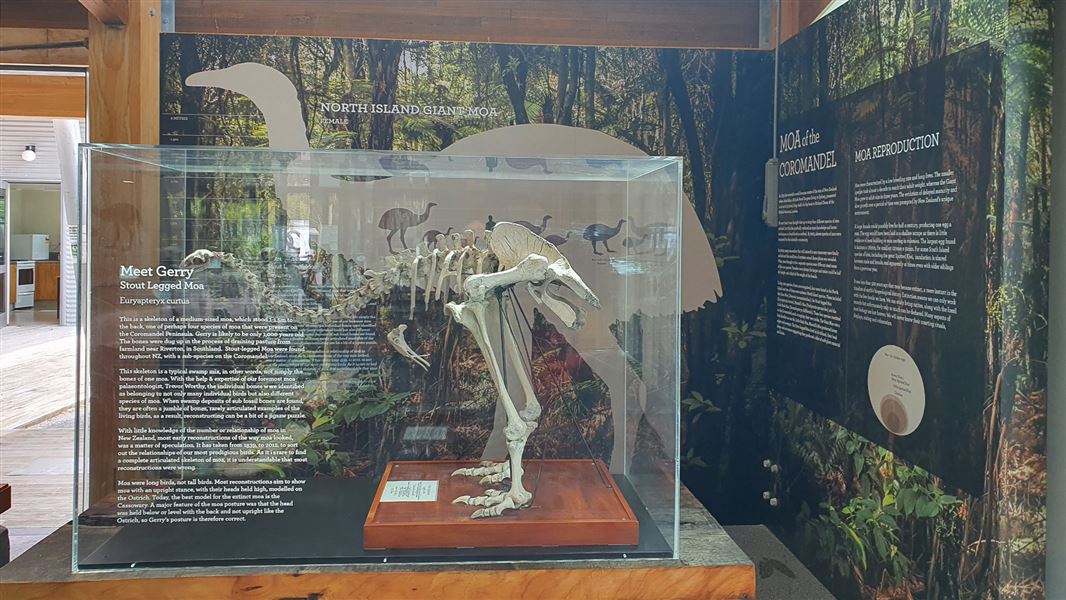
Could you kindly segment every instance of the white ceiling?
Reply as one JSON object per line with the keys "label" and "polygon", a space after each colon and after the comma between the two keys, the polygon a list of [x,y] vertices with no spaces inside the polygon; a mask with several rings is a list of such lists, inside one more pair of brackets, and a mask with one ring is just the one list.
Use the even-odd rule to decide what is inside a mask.
{"label": "white ceiling", "polygon": [[[60,177],[53,123],[52,119],[33,119],[0,117],[0,180],[12,182],[59,182]],[[21,154],[26,145],[36,145],[37,158],[33,162],[22,161]],[[80,121],[81,139],[85,140],[85,130],[84,121]]]}

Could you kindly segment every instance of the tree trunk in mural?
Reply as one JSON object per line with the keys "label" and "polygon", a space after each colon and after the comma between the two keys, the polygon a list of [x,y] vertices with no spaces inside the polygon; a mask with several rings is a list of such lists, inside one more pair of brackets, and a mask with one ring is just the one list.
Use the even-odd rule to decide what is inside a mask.
{"label": "tree trunk in mural", "polygon": [[[348,91],[341,97],[341,101],[347,103],[356,103],[361,101],[356,92],[355,86],[357,82],[361,82],[366,79],[366,66],[362,49],[362,42],[355,40],[334,40],[338,46],[341,59],[341,66],[345,81],[349,87]],[[350,134],[348,147],[354,149],[367,148],[362,129],[363,120],[360,113],[354,112],[349,114],[345,127]]]}
{"label": "tree trunk in mural", "polygon": [[909,71],[919,64],[920,58],[918,54],[918,41],[920,38],[920,24],[917,17],[923,10],[922,0],[910,0],[908,9],[911,25],[911,30],[907,38],[904,46],[902,71]]}
{"label": "tree trunk in mural", "polygon": [[[830,49],[827,28],[820,28],[817,37],[818,85],[817,87],[818,91],[819,104],[823,104],[829,101],[831,90],[829,78],[831,72],[829,68],[829,57]],[[774,140],[775,145],[778,140]]]}
{"label": "tree trunk in mural", "polygon": [[[391,105],[396,103],[397,81],[400,60],[404,47],[402,42],[370,40],[368,44],[369,56],[373,86],[373,103]],[[391,150],[393,146],[395,115],[390,112],[372,114],[368,148],[382,150]]]}
{"label": "tree trunk in mural", "polygon": [[930,60],[936,60],[944,57],[948,54],[949,18],[951,0],[931,0],[929,8],[930,23],[929,28],[929,48]]}
{"label": "tree trunk in mural", "polygon": [[[559,117],[558,123],[565,124],[565,98],[567,94],[567,90],[571,87],[571,73],[570,48],[564,47],[560,49],[559,56],[557,87],[556,93],[557,97],[555,104],[557,108],[555,112]],[[551,100],[547,97],[545,105],[549,104]],[[556,122],[546,118],[545,122]],[[576,78],[576,74],[572,77]]]}
{"label": "tree trunk in mural", "polygon": [[[1040,120],[1038,171],[1039,185],[1034,186],[1032,203],[1033,207],[1031,220],[1032,234],[1032,267],[1028,270],[1026,288],[1031,290],[1032,312],[1036,315],[1047,315],[1049,310],[1049,281],[1045,274],[1050,272],[1050,185],[1051,181],[1050,168],[1051,152],[1049,147],[1051,135],[1050,111],[1045,111]],[[1049,327],[1040,319],[1032,319],[1029,324],[1030,348],[1029,363],[1035,365],[1046,364]],[[1034,378],[1033,387],[1042,388],[1046,386],[1046,369],[1040,369]]]}
{"label": "tree trunk in mural", "polygon": [[307,100],[306,96],[307,92],[304,80],[300,57],[300,38],[294,37],[290,41],[290,60],[294,79],[293,84],[295,85],[301,110],[301,116],[304,124],[305,136],[309,138],[309,125]]}
{"label": "tree trunk in mural", "polygon": [[691,101],[682,71],[678,49],[664,49],[659,52],[660,62],[665,73],[667,85],[676,103],[688,150],[690,171],[692,176],[692,192],[695,209],[701,220],[707,218],[707,188],[704,162],[698,128],[695,121]]}
{"label": "tree trunk in mural", "polygon": [[325,66],[323,70],[322,78],[327,81],[331,79],[334,74],[340,66],[342,58],[342,49],[341,40],[334,39],[330,41],[328,49],[330,53],[330,57],[329,61]]}
{"label": "tree trunk in mural", "polygon": [[501,76],[513,109],[515,124],[529,124],[529,119],[525,105],[529,65],[525,58],[523,49],[517,46],[505,45],[495,45],[493,47],[497,55]]}
{"label": "tree trunk in mural", "polygon": [[[718,491],[719,496],[728,495],[728,481],[743,481],[751,477],[751,456],[767,456],[766,439],[759,429],[771,416],[767,402],[749,401],[751,385],[756,381],[757,350],[761,346],[753,336],[760,331],[760,317],[764,314],[774,256],[774,233],[761,221],[761,203],[764,161],[770,156],[772,139],[771,124],[767,121],[756,125],[740,117],[748,113],[769,114],[772,110],[772,84],[766,76],[768,62],[739,61],[730,56],[718,56],[703,82],[714,110],[714,130],[705,137],[704,146],[710,159],[710,192],[713,203],[711,235],[724,236],[725,243],[716,246],[716,254],[724,259],[732,255],[737,261],[722,268],[723,286],[729,291],[721,301],[723,310],[705,317],[700,337],[717,342],[703,351],[718,354],[716,373],[704,384],[716,389],[714,396],[722,410],[717,426],[721,433],[719,453],[725,477]],[[764,505],[737,498],[728,503],[733,518],[749,521],[768,519]],[[725,333],[727,328],[733,328],[734,334]]]}
{"label": "tree trunk in mural", "polygon": [[557,123],[564,125],[573,125],[573,109],[580,83],[581,64],[580,59],[580,50],[576,48],[562,48],[560,56],[557,111]]}
{"label": "tree trunk in mural", "polygon": [[544,98],[542,104],[542,109],[540,119],[540,123],[550,124],[554,124],[555,122],[554,100],[550,92],[545,92]]}
{"label": "tree trunk in mural", "polygon": [[596,125],[595,112],[595,88],[596,66],[596,48],[586,48],[584,60],[584,88],[583,92],[584,110],[585,128],[595,129]]}
{"label": "tree trunk in mural", "polygon": [[664,155],[671,156],[675,154],[674,147],[672,105],[668,86],[664,85],[658,92],[658,103],[660,107],[660,122],[662,145],[662,151]]}

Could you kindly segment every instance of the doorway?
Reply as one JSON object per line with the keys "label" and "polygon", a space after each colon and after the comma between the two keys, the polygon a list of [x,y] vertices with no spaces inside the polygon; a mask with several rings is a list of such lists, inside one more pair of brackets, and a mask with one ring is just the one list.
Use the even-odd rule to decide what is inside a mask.
{"label": "doorway", "polygon": [[[73,477],[76,326],[76,255],[70,251],[76,247],[76,144],[86,138],[84,120],[0,116],[0,179],[4,180],[2,247],[5,283],[0,303],[4,308],[0,321],[9,324],[0,330],[0,457],[0,483],[11,485],[11,508],[0,515],[0,535],[6,527],[13,557],[70,519],[69,485]],[[66,318],[59,320],[64,304],[67,308]]]}
{"label": "doorway", "polygon": [[12,282],[7,294],[8,305],[11,309],[9,325],[22,326],[36,323],[59,324],[58,303],[62,283],[60,276],[61,204],[60,185],[56,183],[10,183],[7,198],[9,220],[7,225],[9,256],[7,260]]}

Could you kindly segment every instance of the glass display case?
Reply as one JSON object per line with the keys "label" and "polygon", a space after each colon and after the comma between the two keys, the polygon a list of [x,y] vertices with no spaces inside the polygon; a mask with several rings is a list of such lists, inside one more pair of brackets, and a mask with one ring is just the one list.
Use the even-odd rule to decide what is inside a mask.
{"label": "glass display case", "polygon": [[678,549],[678,467],[681,163],[677,158],[464,156],[420,153],[85,145],[81,151],[85,252],[81,253],[77,470],[74,569],[212,565],[549,560],[584,558],[676,558]]}

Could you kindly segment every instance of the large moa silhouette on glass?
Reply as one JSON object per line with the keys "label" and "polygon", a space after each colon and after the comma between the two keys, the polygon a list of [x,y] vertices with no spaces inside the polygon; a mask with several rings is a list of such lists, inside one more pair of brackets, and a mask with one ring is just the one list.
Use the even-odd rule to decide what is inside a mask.
{"label": "large moa silhouette on glass", "polygon": [[[425,180],[424,195],[411,194],[413,176],[387,177],[372,181],[330,181],[343,190],[330,189],[311,199],[320,222],[328,222],[339,231],[335,251],[349,256],[364,255],[368,267],[377,268],[391,252],[385,243],[365,244],[371,235],[380,240],[382,215],[355,214],[360,197],[385,198],[391,188],[397,191],[389,209],[403,207],[425,221],[409,226],[419,232],[416,241],[432,230],[472,230],[476,236],[484,236],[487,214],[492,213],[500,221],[544,223],[543,238],[564,241],[568,233],[583,234],[591,225],[620,222],[659,223],[677,206],[642,205],[639,198],[623,204],[629,208],[620,211],[616,200],[565,201],[565,215],[552,203],[552,227],[545,218],[544,186],[555,185],[560,201],[575,190],[572,184],[553,182],[545,175],[538,181],[528,181],[529,173],[548,172],[543,159],[506,160],[486,161],[488,170],[521,169],[528,179],[507,181],[507,194],[525,201],[509,203],[497,187],[490,190],[472,189],[461,180]],[[648,390],[640,376],[633,370],[612,329],[617,322],[630,320],[638,313],[645,319],[676,314],[675,306],[664,306],[659,290],[676,283],[678,274],[626,268],[621,254],[596,255],[587,244],[573,248],[566,257],[588,286],[601,296],[603,309],[588,313],[584,327],[570,330],[551,310],[543,313],[606,386],[610,396],[614,434],[610,463],[612,472],[627,473],[633,460],[637,430],[642,421],[660,436],[672,459],[677,455],[676,390]],[[595,130],[549,124],[534,124],[503,127],[463,137],[423,165],[432,171],[433,161],[447,161],[449,156],[607,157],[612,156],[644,157],[648,155],[632,145]],[[297,92],[290,79],[274,68],[256,63],[243,63],[222,69],[191,74],[184,83],[191,86],[220,88],[246,96],[264,115],[270,149],[310,150]],[[721,298],[722,290],[713,252],[692,204],[682,201],[680,226],[660,227],[655,255],[671,253],[680,261],[681,311],[694,311]],[[666,374],[676,369],[676,349],[649,347],[642,352],[643,378],[652,382],[657,370]],[[492,433],[482,459],[498,459],[506,455],[506,415],[498,405]],[[308,206],[306,186],[297,194],[288,193],[289,173],[275,175],[275,193],[290,214]],[[619,289],[622,277],[628,280],[626,297],[609,296],[601,291]],[[587,161],[590,167],[610,169],[613,161],[600,158]],[[627,229],[620,223],[620,240],[644,234]],[[535,304],[526,291],[516,290],[518,300]],[[518,374],[508,369],[507,380],[517,382]],[[426,210],[430,196],[437,205],[431,213]]]}

